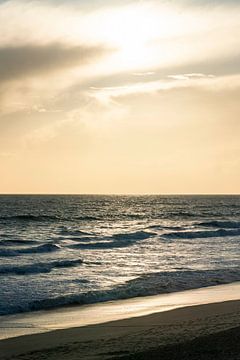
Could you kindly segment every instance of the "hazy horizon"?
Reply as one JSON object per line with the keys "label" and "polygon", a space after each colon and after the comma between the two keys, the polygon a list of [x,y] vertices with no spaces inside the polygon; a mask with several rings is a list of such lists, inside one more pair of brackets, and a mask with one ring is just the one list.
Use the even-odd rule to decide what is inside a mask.
{"label": "hazy horizon", "polygon": [[172,197],[185,196],[191,196],[202,197],[206,196],[213,197],[223,197],[240,196],[240,194],[238,193],[0,193],[0,196],[54,196],[127,196],[137,196],[135,197],[142,196],[150,196],[169,197],[174,196]]}
{"label": "hazy horizon", "polygon": [[240,195],[240,104],[240,64],[239,59],[240,37],[240,3],[236,0],[213,1],[209,0],[154,0],[150,1],[114,0],[60,0],[0,0],[0,20],[1,24],[0,45],[0,194],[29,194],[170,195]]}

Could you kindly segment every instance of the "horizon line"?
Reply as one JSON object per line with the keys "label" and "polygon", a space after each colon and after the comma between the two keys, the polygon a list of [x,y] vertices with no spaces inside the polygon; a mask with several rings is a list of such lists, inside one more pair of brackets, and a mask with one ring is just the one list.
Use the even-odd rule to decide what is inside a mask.
{"label": "horizon line", "polygon": [[0,196],[240,196],[240,193],[0,193]]}

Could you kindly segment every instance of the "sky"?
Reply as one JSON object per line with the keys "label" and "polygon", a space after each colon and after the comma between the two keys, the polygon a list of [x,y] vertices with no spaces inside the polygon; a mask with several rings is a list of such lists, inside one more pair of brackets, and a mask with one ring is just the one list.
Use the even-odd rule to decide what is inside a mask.
{"label": "sky", "polygon": [[0,0],[0,184],[0,193],[132,194],[240,194],[240,0],[110,0]]}

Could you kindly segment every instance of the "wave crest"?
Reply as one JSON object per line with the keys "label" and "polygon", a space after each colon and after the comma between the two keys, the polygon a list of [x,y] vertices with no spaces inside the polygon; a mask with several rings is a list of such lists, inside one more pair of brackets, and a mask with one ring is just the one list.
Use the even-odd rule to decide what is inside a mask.
{"label": "wave crest", "polygon": [[[137,242],[147,239],[152,236],[157,235],[155,233],[142,231],[136,231],[138,232],[128,233],[122,233],[116,234],[111,237],[107,238],[106,237],[104,241],[95,241],[98,239],[94,238],[81,238],[77,240],[84,241],[86,242],[79,242],[78,244],[70,245],[69,248],[78,249],[107,249],[116,248],[127,247],[132,245]],[[85,241],[90,241],[88,242]]]}
{"label": "wave crest", "polygon": [[212,227],[228,229],[240,228],[240,222],[238,221],[232,221],[216,220],[212,220],[214,221],[210,221],[197,223],[195,225],[206,227]]}
{"label": "wave crest", "polygon": [[17,256],[27,254],[33,254],[53,252],[60,250],[62,248],[58,245],[54,244],[43,244],[43,245],[31,247],[32,248],[14,249],[16,250],[8,249],[1,249],[0,252],[0,257],[6,257]]}
{"label": "wave crest", "polygon": [[171,239],[193,239],[202,238],[219,237],[236,236],[240,236],[240,229],[224,230],[226,229],[217,229],[219,230],[209,231],[191,231],[173,232],[167,233],[161,236],[162,238]]}
{"label": "wave crest", "polygon": [[115,287],[104,291],[93,291],[80,294],[73,294],[52,298],[48,298],[31,302],[23,309],[16,309],[16,312],[23,311],[29,311],[46,309],[69,305],[80,305],[128,298],[153,295],[173,292],[193,289],[197,288],[229,283],[240,280],[240,268],[233,268],[231,269],[205,270],[198,270],[194,271],[188,270],[183,270],[177,271],[152,273],[146,274]]}
{"label": "wave crest", "polygon": [[63,260],[48,262],[25,265],[11,266],[1,266],[0,269],[0,275],[11,274],[19,275],[32,274],[48,273],[57,268],[75,267],[81,265],[83,262],[83,260],[79,259],[75,260]]}

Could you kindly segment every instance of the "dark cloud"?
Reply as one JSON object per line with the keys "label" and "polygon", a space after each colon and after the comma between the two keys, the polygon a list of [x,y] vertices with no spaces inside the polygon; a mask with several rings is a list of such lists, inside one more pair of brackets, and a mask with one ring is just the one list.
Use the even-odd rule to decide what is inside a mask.
{"label": "dark cloud", "polygon": [[43,73],[57,71],[63,68],[79,65],[82,65],[99,57],[106,53],[108,50],[100,46],[92,47],[86,47],[82,46],[70,47],[55,43],[54,44],[38,46],[39,45],[10,46],[0,47],[0,80],[1,82],[13,80],[23,77],[34,75],[42,75]]}

